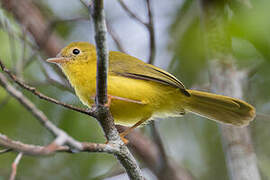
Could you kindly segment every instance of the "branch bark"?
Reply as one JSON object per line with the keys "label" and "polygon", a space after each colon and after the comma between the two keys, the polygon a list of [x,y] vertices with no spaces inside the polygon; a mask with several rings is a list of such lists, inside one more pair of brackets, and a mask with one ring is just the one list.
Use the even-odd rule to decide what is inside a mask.
{"label": "branch bark", "polygon": [[127,13],[128,15],[139,23],[145,25],[143,26],[147,26],[147,23],[143,21],[143,20],[130,10],[128,6],[125,4],[123,0],[118,0],[118,1],[122,7]]}
{"label": "branch bark", "polygon": [[13,140],[4,135],[0,133],[0,146],[8,149],[8,152],[11,151],[20,152],[24,154],[24,155],[35,156],[45,156],[52,155],[56,153],[64,152],[68,153],[89,152],[103,152],[107,153],[112,154],[120,150],[117,147],[112,144],[101,144],[85,142],[79,142],[81,145],[81,150],[74,151],[74,149],[73,149],[68,146],[52,144],[50,144],[46,146],[41,146],[29,144],[21,143],[23,142]]}
{"label": "branch bark", "polygon": [[[206,40],[208,51],[208,57],[211,61],[210,66],[210,70],[212,86],[211,88],[213,92],[230,96],[242,99],[243,97],[243,82],[246,80],[247,76],[246,72],[237,70],[235,65],[233,56],[232,55],[231,38],[226,29],[227,19],[224,12],[226,1],[220,1],[216,0],[212,1],[206,0],[201,0],[202,19],[206,36]],[[230,179],[235,180],[261,180],[257,165],[256,156],[253,147],[248,127],[241,128],[235,127],[231,127],[224,125],[220,125],[220,129],[222,137],[223,149],[226,156],[227,167],[229,171]]]}
{"label": "branch bark", "polygon": [[[166,164],[160,160],[162,159],[160,152],[160,147],[154,142],[144,135],[136,131],[132,131],[127,137],[129,141],[129,147],[132,148],[133,152],[140,157],[140,158],[152,172],[156,175],[159,180],[168,180],[166,179],[175,180],[193,180],[194,178],[192,174],[186,169],[180,166],[178,166],[176,162],[171,159],[169,159],[165,156],[167,160]],[[117,127],[121,131],[122,131],[126,128],[122,126],[121,126]],[[164,166],[161,166],[160,163],[164,163]]]}
{"label": "branch bark", "polygon": [[89,110],[76,107],[73,106],[68,104],[64,103],[52,98],[45,95],[40,92],[34,87],[28,85],[23,82],[18,78],[8,69],[5,66],[0,59],[0,66],[3,71],[17,84],[22,88],[32,93],[41,99],[45,100],[52,103],[60,105],[63,107],[85,114],[89,115],[93,117],[96,117],[95,112],[93,109]]}
{"label": "branch bark", "polygon": [[12,164],[12,171],[9,179],[11,180],[15,180],[17,172],[17,167],[23,155],[24,154],[20,152],[17,156]]}
{"label": "branch bark", "polygon": [[152,3],[151,1],[153,0],[146,0],[147,7],[148,13],[148,23],[146,27],[147,27],[149,34],[150,51],[149,56],[148,62],[149,64],[153,64],[155,59],[156,51],[155,33],[155,32],[153,16],[153,8]]}
{"label": "branch bark", "polygon": [[[229,171],[230,179],[235,180],[261,180],[257,165],[257,161],[253,146],[252,141],[248,127],[239,128],[237,127],[229,127],[221,124],[220,129],[222,137],[223,149],[225,153],[226,159],[227,167]],[[218,93],[222,93],[226,95],[241,99],[243,98],[242,83],[246,80],[247,76],[245,72],[237,70],[235,66],[232,62],[227,64],[222,63],[214,61],[211,65],[212,73],[212,91]]]}
{"label": "branch bark", "polygon": [[153,8],[151,2],[151,0],[146,0],[147,11],[148,15],[148,22],[145,22],[133,12],[130,9],[124,2],[123,0],[118,0],[118,1],[121,6],[129,16],[142,25],[147,29],[149,36],[149,44],[150,49],[149,54],[148,63],[153,64],[155,58],[156,50],[155,36],[155,32],[153,16]]}
{"label": "branch bark", "polygon": [[46,128],[54,135],[58,138],[59,137],[61,138],[61,142],[57,141],[58,145],[66,144],[70,145],[70,146],[80,150],[82,148],[80,143],[79,143],[62,130],[58,128],[52,123],[48,120],[44,113],[37,108],[36,107],[33,103],[24,96],[23,95],[20,91],[16,90],[14,87],[9,84],[6,78],[3,74],[4,73],[0,73],[0,85],[12,96],[16,99],[27,109],[37,118],[42,125]]}
{"label": "branch bark", "polygon": [[92,17],[95,29],[95,37],[97,53],[97,94],[96,98],[97,114],[98,119],[104,131],[108,141],[118,144],[120,147],[120,151],[114,154],[125,169],[130,179],[137,180],[142,180],[143,178],[142,173],[136,161],[132,155],[122,141],[114,124],[113,119],[110,113],[109,108],[105,105],[107,102],[107,88],[108,62],[108,53],[106,41],[106,35],[107,31],[105,19],[104,4],[103,0],[94,0],[92,6],[89,5],[89,10]]}

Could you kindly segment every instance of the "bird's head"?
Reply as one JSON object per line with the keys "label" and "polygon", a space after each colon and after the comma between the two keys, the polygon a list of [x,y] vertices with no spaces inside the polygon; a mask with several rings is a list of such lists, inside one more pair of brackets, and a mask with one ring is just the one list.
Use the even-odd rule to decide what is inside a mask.
{"label": "bird's head", "polygon": [[96,53],[95,46],[87,42],[73,42],[71,43],[60,51],[60,52],[55,58],[51,58],[47,59],[47,62],[52,63],[58,64],[58,65],[62,66],[81,63],[81,64],[86,63],[87,63],[90,61],[96,60]]}

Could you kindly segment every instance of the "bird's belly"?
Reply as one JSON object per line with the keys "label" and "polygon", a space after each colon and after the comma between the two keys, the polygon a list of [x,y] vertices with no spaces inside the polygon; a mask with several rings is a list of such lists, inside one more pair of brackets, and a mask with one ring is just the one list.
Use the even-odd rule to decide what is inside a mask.
{"label": "bird's belly", "polygon": [[[177,89],[173,87],[168,86],[149,81],[134,79],[118,76],[109,76],[108,81],[108,95],[114,96],[111,98],[110,110],[114,119],[115,124],[127,126],[131,126],[141,120],[148,120],[154,117],[160,117],[180,115],[184,112],[183,108],[178,106],[178,105],[182,103],[176,103],[184,99],[182,93]],[[75,89],[77,94],[83,103],[89,107],[93,105],[96,92],[96,86],[93,81],[83,88]],[[118,100],[117,97],[121,97]]]}
{"label": "bird's belly", "polygon": [[109,77],[108,86],[108,94],[111,95],[124,98],[129,99],[133,101],[137,101],[137,103],[123,100],[116,99],[112,99],[110,109],[113,116],[116,124],[128,126],[132,126],[137,122],[141,120],[148,120],[154,117],[160,117],[180,115],[184,110],[178,106],[182,95],[178,89],[165,85],[160,84],[155,82],[148,81],[115,76]]}
{"label": "bird's belly", "polygon": [[127,126],[131,126],[133,125],[142,119],[147,120],[150,118],[151,118],[151,110],[150,110],[148,105],[142,105],[131,103],[126,102],[117,100],[112,100],[111,107],[110,105],[110,110],[114,119],[115,124],[117,124]]}

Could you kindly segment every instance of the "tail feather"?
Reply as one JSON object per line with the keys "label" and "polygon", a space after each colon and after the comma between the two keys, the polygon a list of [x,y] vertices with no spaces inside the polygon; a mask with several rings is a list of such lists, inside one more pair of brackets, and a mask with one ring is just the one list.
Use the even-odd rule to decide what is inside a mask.
{"label": "tail feather", "polygon": [[191,95],[190,99],[187,102],[185,109],[190,112],[195,113],[210,119],[213,120],[227,124],[229,124],[239,126],[243,126],[248,125],[250,121],[252,121],[255,117],[255,108],[249,104],[239,99],[229,97],[220,95],[193,90],[188,90],[188,91]]}

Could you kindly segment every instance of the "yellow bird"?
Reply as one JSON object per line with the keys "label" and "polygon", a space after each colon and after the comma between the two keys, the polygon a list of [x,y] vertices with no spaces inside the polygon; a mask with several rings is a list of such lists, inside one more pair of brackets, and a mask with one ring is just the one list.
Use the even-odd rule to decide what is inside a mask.
{"label": "yellow bird", "polygon": [[[229,97],[210,93],[193,90],[189,90],[185,88],[181,81],[169,73],[159,68],[149,64],[129,55],[120,52],[112,51],[109,54],[108,91],[108,96],[110,99],[110,110],[114,119],[115,124],[131,127],[121,134],[122,139],[132,129],[145,123],[150,120],[157,118],[162,118],[170,116],[181,116],[187,112],[191,112],[218,122],[239,126],[244,126],[254,119],[255,115],[255,108],[249,104],[239,99]],[[97,59],[95,46],[87,42],[73,42],[61,50],[57,57],[46,60],[51,63],[55,63],[59,65],[73,87],[77,95],[83,104],[89,107],[93,106],[96,93],[96,67]]]}

